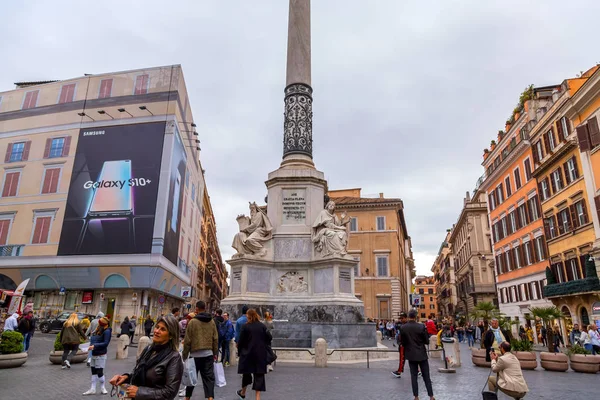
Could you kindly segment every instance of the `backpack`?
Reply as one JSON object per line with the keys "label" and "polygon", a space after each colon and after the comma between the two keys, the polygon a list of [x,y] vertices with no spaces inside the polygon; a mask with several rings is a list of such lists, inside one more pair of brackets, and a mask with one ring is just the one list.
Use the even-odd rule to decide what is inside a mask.
{"label": "backpack", "polygon": [[217,327],[218,334],[220,338],[224,338],[226,336],[228,328],[227,325],[227,321],[219,321],[215,320]]}

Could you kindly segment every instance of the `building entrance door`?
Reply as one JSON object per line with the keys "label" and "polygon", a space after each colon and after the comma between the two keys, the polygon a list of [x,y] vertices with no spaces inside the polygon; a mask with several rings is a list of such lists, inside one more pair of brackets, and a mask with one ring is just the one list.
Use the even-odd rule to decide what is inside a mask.
{"label": "building entrance door", "polygon": [[382,319],[388,319],[390,318],[389,313],[389,300],[384,300],[380,299],[379,302],[379,318]]}
{"label": "building entrance door", "polygon": [[114,298],[108,298],[107,301],[107,306],[105,314],[106,317],[109,318],[111,325],[114,321],[115,314],[114,316],[116,299]]}

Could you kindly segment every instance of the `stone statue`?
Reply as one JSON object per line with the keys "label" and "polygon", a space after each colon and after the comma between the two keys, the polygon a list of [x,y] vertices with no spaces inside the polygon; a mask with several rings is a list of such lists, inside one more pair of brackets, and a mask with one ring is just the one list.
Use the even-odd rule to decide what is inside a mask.
{"label": "stone statue", "polygon": [[250,217],[243,215],[239,215],[237,219],[239,226],[240,232],[235,235],[232,246],[238,252],[232,257],[236,258],[245,255],[256,255],[261,257],[267,254],[263,244],[271,239],[273,227],[268,217],[255,203],[250,203]]}
{"label": "stone statue", "polygon": [[316,250],[322,257],[333,256],[343,257],[347,254],[348,234],[346,226],[350,221],[345,212],[341,216],[341,220],[335,213],[335,203],[329,200],[325,209],[320,212],[312,228],[312,240]]}
{"label": "stone statue", "polygon": [[308,283],[304,279],[303,275],[295,271],[289,271],[280,277],[277,286],[277,291],[280,293],[303,293],[308,292]]}

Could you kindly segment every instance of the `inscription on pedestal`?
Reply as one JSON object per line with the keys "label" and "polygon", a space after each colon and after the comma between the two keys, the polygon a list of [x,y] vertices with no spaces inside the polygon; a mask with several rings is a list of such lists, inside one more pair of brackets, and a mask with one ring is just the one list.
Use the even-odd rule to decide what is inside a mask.
{"label": "inscription on pedestal", "polygon": [[265,293],[269,293],[270,279],[270,271],[266,269],[247,267],[248,274],[247,289],[248,292]]}
{"label": "inscription on pedestal", "polygon": [[310,239],[295,238],[291,239],[285,239],[277,238],[274,242],[274,252],[275,260],[309,260],[311,255],[312,245]]}
{"label": "inscription on pedestal", "polygon": [[339,274],[339,288],[341,293],[351,293],[351,271],[348,269],[340,269]]}
{"label": "inscription on pedestal", "polygon": [[283,189],[282,194],[282,220],[283,224],[304,224],[306,219],[306,189]]}
{"label": "inscription on pedestal", "polygon": [[314,293],[333,293],[333,268],[325,268],[323,269],[318,269],[314,271]]}
{"label": "inscription on pedestal", "polygon": [[241,293],[241,289],[242,273],[240,269],[232,270],[231,293]]}

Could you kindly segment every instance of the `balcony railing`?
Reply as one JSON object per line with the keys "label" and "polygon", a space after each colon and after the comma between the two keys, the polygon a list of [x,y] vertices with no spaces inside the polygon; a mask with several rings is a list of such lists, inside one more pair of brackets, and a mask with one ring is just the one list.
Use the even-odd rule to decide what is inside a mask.
{"label": "balcony railing", "polygon": [[567,282],[547,285],[544,289],[544,297],[553,297],[586,293],[596,291],[600,291],[600,283],[599,278],[595,277],[581,279]]}
{"label": "balcony railing", "polygon": [[26,245],[6,245],[4,246],[0,246],[0,256],[4,257],[13,256],[21,256],[22,253],[25,246]]}
{"label": "balcony railing", "polygon": [[190,273],[190,268],[185,262],[185,261],[180,258],[178,258],[178,267],[184,272],[189,275]]}

